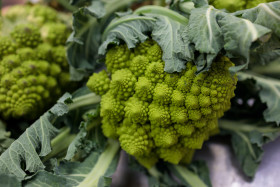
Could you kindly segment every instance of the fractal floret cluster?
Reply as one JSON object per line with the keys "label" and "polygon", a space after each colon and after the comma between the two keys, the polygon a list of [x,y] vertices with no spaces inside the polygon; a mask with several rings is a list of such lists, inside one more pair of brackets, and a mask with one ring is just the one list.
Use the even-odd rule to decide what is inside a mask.
{"label": "fractal floret cluster", "polygon": [[69,33],[69,28],[63,21],[59,19],[56,11],[51,8],[41,5],[23,5],[10,8],[6,14],[1,19],[0,48],[0,116],[6,119],[13,118],[20,118],[33,119],[37,117],[48,107],[55,102],[69,84],[69,79],[68,66],[66,58],[65,43]]}
{"label": "fractal floret cluster", "polygon": [[148,40],[129,50],[126,45],[121,45],[113,47],[107,52],[105,60],[107,69],[98,73],[94,73],[90,78],[87,85],[92,91],[101,96],[101,105],[102,129],[105,136],[109,138],[118,139],[122,148],[129,154],[134,156],[143,166],[150,168],[160,159],[174,164],[190,162],[195,149],[200,149],[203,143],[209,136],[218,132],[218,118],[222,117],[225,111],[230,108],[230,100],[234,95],[234,91],[237,81],[236,75],[232,75],[228,70],[233,64],[225,57],[219,57],[212,65],[209,71],[196,75],[197,67],[191,62],[186,63],[186,69],[179,73],[168,73],[164,72],[164,63],[162,60],[162,51],[159,45],[152,40]]}

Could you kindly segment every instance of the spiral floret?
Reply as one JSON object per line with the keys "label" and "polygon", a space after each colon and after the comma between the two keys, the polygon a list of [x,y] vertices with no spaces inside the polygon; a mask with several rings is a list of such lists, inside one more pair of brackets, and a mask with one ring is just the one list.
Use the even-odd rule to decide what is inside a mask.
{"label": "spiral floret", "polygon": [[145,167],[150,168],[160,159],[174,164],[190,162],[195,149],[200,149],[205,141],[210,136],[218,132],[218,125],[217,119],[223,115],[225,111],[230,108],[230,100],[234,95],[234,91],[237,80],[236,75],[232,75],[227,69],[234,65],[225,57],[218,57],[212,65],[209,71],[196,75],[196,67],[192,62],[188,62],[184,71],[180,73],[175,73],[169,74],[164,71],[164,63],[161,58],[162,52],[157,44],[150,39],[145,42],[128,51],[127,47],[123,45],[114,47],[110,49],[106,56],[107,72],[101,80],[95,81],[90,81],[99,74],[94,73],[89,81],[91,90],[97,90],[100,86],[102,80],[108,85],[107,81],[110,80],[110,87],[106,92],[100,93],[101,97],[101,116],[104,121],[102,128],[105,135],[110,138],[118,139],[122,148],[129,154],[134,156]]}
{"label": "spiral floret", "polygon": [[59,39],[59,43],[54,43],[49,39],[45,40],[40,29],[46,25],[50,27],[58,23],[62,27],[67,28],[57,16],[56,11],[46,6],[40,5],[23,5],[12,7],[3,15],[3,23],[0,35],[0,116],[5,119],[15,118],[19,118],[27,120],[32,120],[38,117],[60,97],[62,93],[69,89],[69,79],[68,66],[66,62],[66,54],[65,47],[61,44],[66,42],[66,38],[69,34],[68,29],[64,30],[63,37],[59,37],[63,32],[56,27],[52,28],[51,36],[53,40]]}

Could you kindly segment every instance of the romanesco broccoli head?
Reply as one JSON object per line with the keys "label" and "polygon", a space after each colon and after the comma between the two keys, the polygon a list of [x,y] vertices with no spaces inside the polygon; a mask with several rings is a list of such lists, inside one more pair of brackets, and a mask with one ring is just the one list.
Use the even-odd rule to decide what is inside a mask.
{"label": "romanesco broccoli head", "polygon": [[221,9],[225,9],[230,12],[234,12],[240,10],[252,8],[257,6],[261,3],[268,3],[276,0],[210,0],[209,3],[210,4],[214,6],[216,8]]}
{"label": "romanesco broccoli head", "polygon": [[122,148],[129,154],[134,156],[142,165],[148,168],[152,166],[160,159],[174,164],[190,162],[194,151],[201,148],[204,141],[208,139],[210,135],[218,132],[218,118],[222,117],[225,111],[230,108],[230,100],[234,95],[234,91],[237,81],[236,75],[232,75],[227,69],[234,65],[227,57],[218,57],[211,67],[209,71],[196,75],[196,66],[191,62],[187,62],[185,70],[179,73],[168,73],[164,72],[164,63],[162,60],[162,52],[160,46],[155,42],[150,39],[130,50],[124,45],[117,46],[110,49],[106,56],[106,61],[107,71],[104,70],[98,73],[94,73],[90,78],[87,85],[92,91],[102,96],[101,103],[101,107],[102,127],[104,135],[110,138],[118,139]]}
{"label": "romanesco broccoli head", "polygon": [[[11,118],[23,118],[31,120],[37,117],[48,107],[55,102],[66,89],[70,83],[69,79],[68,66],[66,59],[66,52],[64,44],[70,31],[66,25],[56,17],[56,11],[48,7],[41,5],[19,5],[10,8],[3,17],[2,28],[0,35],[0,116],[6,119]],[[48,28],[46,32],[43,31],[45,26]],[[32,15],[34,19],[31,19]]]}

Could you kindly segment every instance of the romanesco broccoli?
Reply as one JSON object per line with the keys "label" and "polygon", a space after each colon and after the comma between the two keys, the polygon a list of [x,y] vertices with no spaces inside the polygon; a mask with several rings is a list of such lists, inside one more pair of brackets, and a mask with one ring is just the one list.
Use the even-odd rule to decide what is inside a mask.
{"label": "romanesco broccoli", "polygon": [[7,11],[2,20],[2,29],[0,35],[0,114],[4,119],[13,118],[18,118],[33,119],[37,117],[62,94],[69,85],[68,65],[66,59],[66,51],[64,46],[69,32],[68,27],[57,18],[57,12],[51,8],[41,5],[19,5],[12,7]]}
{"label": "romanesco broccoli", "polygon": [[223,116],[224,112],[230,108],[230,100],[234,95],[234,91],[237,81],[236,75],[229,74],[228,68],[234,65],[225,57],[218,57],[209,71],[196,75],[196,66],[191,62],[186,63],[186,68],[183,72],[171,74],[164,72],[164,63],[161,58],[162,54],[160,46],[150,39],[140,44],[136,48],[129,50],[126,45],[122,45],[110,48],[106,56],[106,61],[107,71],[104,70],[98,73],[93,73],[86,85],[94,92],[102,96],[101,103],[101,107],[102,127],[104,135],[110,138],[118,139],[122,148],[129,154],[135,156],[138,161],[144,166],[148,168],[152,167],[159,159],[175,164],[182,162],[190,162],[195,149],[200,149],[203,143],[211,135],[218,131],[218,124],[217,119]]}
{"label": "romanesco broccoli", "polygon": [[247,9],[255,7],[261,3],[268,3],[276,0],[210,0],[209,3],[210,4],[214,6],[216,8],[221,9],[225,9],[229,11],[230,12],[234,12],[240,10]]}

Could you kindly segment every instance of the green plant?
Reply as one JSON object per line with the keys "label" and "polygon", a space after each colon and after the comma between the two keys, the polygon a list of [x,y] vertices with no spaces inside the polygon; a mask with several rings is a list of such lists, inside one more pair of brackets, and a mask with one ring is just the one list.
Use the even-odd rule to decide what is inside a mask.
{"label": "green plant", "polygon": [[118,139],[122,148],[129,154],[135,156],[138,161],[146,167],[150,168],[160,159],[177,165],[179,162],[190,163],[194,150],[201,148],[204,141],[208,139],[209,135],[215,134],[218,130],[218,123],[217,119],[223,116],[224,112],[230,108],[230,100],[234,95],[234,91],[237,80],[236,76],[230,74],[228,68],[233,65],[226,57],[218,57],[211,67],[209,71],[196,75],[197,68],[190,61],[186,65],[186,69],[179,73],[168,73],[164,72],[164,63],[162,60],[162,49],[153,41],[149,39],[133,48],[129,50],[126,45],[122,45],[111,48],[106,55],[105,62],[108,72],[104,71],[99,72],[92,75],[86,85],[94,92],[102,96],[100,114],[102,118],[102,129],[105,136],[109,138]]}
{"label": "green plant", "polygon": [[73,13],[73,31],[68,40],[67,54],[71,77],[76,80],[83,80],[85,85],[71,94],[67,93],[26,130],[23,134],[14,141],[7,131],[13,130],[7,121],[8,129],[0,128],[0,144],[3,152],[0,157],[0,185],[10,182],[17,186],[49,185],[54,186],[110,186],[112,181],[111,176],[116,171],[121,149],[134,156],[129,156],[130,166],[146,175],[150,186],[211,186],[208,169],[204,161],[190,161],[195,148],[200,148],[206,138],[218,129],[223,140],[229,137],[235,154],[242,170],[247,176],[253,178],[263,156],[262,146],[278,137],[280,132],[279,101],[279,84],[280,35],[279,30],[280,2],[265,3],[253,8],[231,13],[215,8],[203,0],[169,1],[169,9],[158,6],[143,6],[133,11],[117,12],[130,5],[133,1],[101,0],[73,1],[73,5],[83,5]]}

